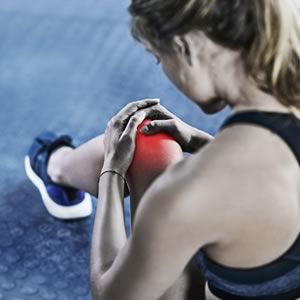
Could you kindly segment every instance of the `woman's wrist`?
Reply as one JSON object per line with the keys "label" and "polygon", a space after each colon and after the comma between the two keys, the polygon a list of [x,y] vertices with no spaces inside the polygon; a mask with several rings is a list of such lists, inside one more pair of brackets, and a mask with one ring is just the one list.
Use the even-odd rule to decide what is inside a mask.
{"label": "woman's wrist", "polygon": [[214,138],[214,137],[202,131],[196,129],[194,133],[191,136],[188,147],[190,153],[194,153],[196,152],[208,143],[212,141]]}
{"label": "woman's wrist", "polygon": [[101,179],[107,176],[112,178],[114,177],[118,177],[124,184],[125,192],[127,196],[128,193],[129,186],[126,177],[126,172],[122,172],[121,168],[117,168],[116,166],[117,165],[110,162],[112,161],[107,161],[105,162],[104,163],[102,169],[99,175],[98,181],[99,187],[100,188]]}
{"label": "woman's wrist", "polygon": [[115,163],[111,161],[107,162],[105,161],[101,170],[100,175],[103,172],[108,171],[108,170],[116,172],[120,174],[125,177],[125,172],[121,170],[120,166],[117,166],[117,163]]}
{"label": "woman's wrist", "polygon": [[[116,193],[121,196],[122,200],[124,197],[124,195],[128,194],[128,189],[127,187],[128,185],[125,177],[121,176],[118,172],[110,170],[105,170],[107,171],[104,171],[99,174],[98,189],[98,197],[102,198],[110,194],[109,198],[110,197]],[[113,196],[113,198],[119,198],[114,196]]]}
{"label": "woman's wrist", "polygon": [[115,175],[122,179],[123,180],[125,184],[127,184],[127,180],[126,180],[125,176],[124,176],[119,172],[112,169],[102,169],[102,170],[99,176],[99,182],[101,181],[101,177],[105,175]]}

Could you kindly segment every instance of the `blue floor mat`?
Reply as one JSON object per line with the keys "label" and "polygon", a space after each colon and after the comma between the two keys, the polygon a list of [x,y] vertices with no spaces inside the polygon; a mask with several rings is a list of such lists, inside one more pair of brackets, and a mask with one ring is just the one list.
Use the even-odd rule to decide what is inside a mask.
{"label": "blue floor mat", "polygon": [[89,251],[94,215],[84,220],[67,222],[57,220],[48,215],[42,203],[38,192],[25,176],[23,158],[34,136],[46,129],[69,134],[74,137],[76,144],[82,143],[104,131],[106,125],[110,118],[130,101],[151,97],[159,97],[165,106],[190,124],[214,134],[229,111],[212,116],[205,116],[197,107],[182,96],[165,77],[153,58],[129,36],[127,8],[128,2],[123,0],[74,0],[70,1],[46,0],[1,0],[0,7],[0,136],[0,172],[0,299],[18,300],[35,299],[90,299],[89,282]]}

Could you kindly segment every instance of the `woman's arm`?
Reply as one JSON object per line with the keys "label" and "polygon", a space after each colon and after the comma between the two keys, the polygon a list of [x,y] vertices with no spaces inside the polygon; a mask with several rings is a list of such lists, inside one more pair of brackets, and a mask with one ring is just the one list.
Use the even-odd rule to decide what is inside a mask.
{"label": "woman's arm", "polygon": [[154,134],[160,132],[167,132],[175,138],[182,148],[184,152],[195,153],[205,145],[215,139],[214,137],[207,133],[203,131],[193,127],[189,125],[183,121],[160,104],[158,104],[144,109],[146,116],[154,120],[147,126],[143,127],[142,132],[147,135]]}
{"label": "woman's arm", "polygon": [[[195,182],[190,170],[196,166],[194,160],[184,168],[188,159],[181,162],[166,171],[151,187],[144,195],[138,208],[133,226],[133,231],[130,239],[126,241],[122,203],[124,188],[124,183],[120,175],[104,173],[99,185],[99,202],[95,222],[92,242],[91,273],[92,291],[94,299],[109,300],[136,300],[159,299],[182,274],[193,255],[199,248],[208,243],[212,242],[212,235],[216,230],[209,213],[212,201],[204,192],[216,190],[207,186],[199,187],[199,181]],[[144,109],[157,104],[157,100],[145,100],[129,104],[109,122],[104,139],[105,149],[105,160],[103,170],[115,170],[124,177],[132,160],[135,145],[136,129],[145,117]],[[185,287],[178,299],[190,299],[184,292],[189,290]],[[199,202],[198,191],[203,190],[204,201]],[[176,300],[173,296],[172,300]]]}
{"label": "woman's arm", "polygon": [[[91,266],[92,274],[97,276],[104,274],[111,266],[115,258],[126,242],[126,234],[124,222],[123,204],[124,194],[124,181],[119,175],[111,173],[106,173],[101,176],[99,184],[98,203],[95,219],[91,252]],[[96,276],[92,276],[93,279]]]}
{"label": "woman's arm", "polygon": [[[103,204],[98,206],[94,228],[92,244],[91,273],[93,299],[110,300],[142,300],[159,299],[182,274],[194,253],[202,246],[211,240],[207,225],[207,220],[205,211],[196,217],[203,222],[202,230],[194,235],[192,230],[195,220],[194,216],[186,217],[182,205],[184,199],[182,187],[182,183],[176,181],[176,174],[182,171],[178,170],[162,176],[146,193],[138,210],[131,238],[126,240],[123,217],[122,202],[123,181],[115,174],[104,174],[100,182],[99,189],[99,196]],[[191,233],[186,234],[189,229]],[[181,168],[176,165],[176,169]]]}

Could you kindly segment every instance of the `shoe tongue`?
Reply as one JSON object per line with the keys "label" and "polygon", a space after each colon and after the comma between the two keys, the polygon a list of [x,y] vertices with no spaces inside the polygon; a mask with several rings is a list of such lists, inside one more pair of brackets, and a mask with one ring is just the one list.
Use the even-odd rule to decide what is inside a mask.
{"label": "shoe tongue", "polygon": [[78,189],[70,188],[66,188],[64,189],[67,196],[70,201],[73,201],[77,199],[79,195],[80,191],[76,190]]}
{"label": "shoe tongue", "polygon": [[48,148],[49,152],[51,152],[55,150],[57,148],[63,146],[68,146],[73,148],[72,141],[71,137],[67,135],[62,135],[53,140],[53,136],[49,136],[48,139],[45,135],[42,139],[38,137],[37,140],[41,146],[42,145]]}

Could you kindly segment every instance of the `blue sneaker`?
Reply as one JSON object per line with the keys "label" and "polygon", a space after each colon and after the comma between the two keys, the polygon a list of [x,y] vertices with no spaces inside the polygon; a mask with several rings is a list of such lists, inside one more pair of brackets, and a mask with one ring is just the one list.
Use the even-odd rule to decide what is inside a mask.
{"label": "blue sneaker", "polygon": [[65,146],[74,147],[72,144],[72,139],[66,135],[57,136],[50,132],[44,132],[35,138],[30,148],[28,153],[25,157],[25,168],[27,176],[38,189],[45,206],[49,213],[53,216],[60,219],[70,219],[83,218],[92,214],[92,202],[91,197],[89,194],[72,188],[64,187],[53,182],[51,180],[47,173],[47,169],[49,158],[52,152],[60,147]]}

